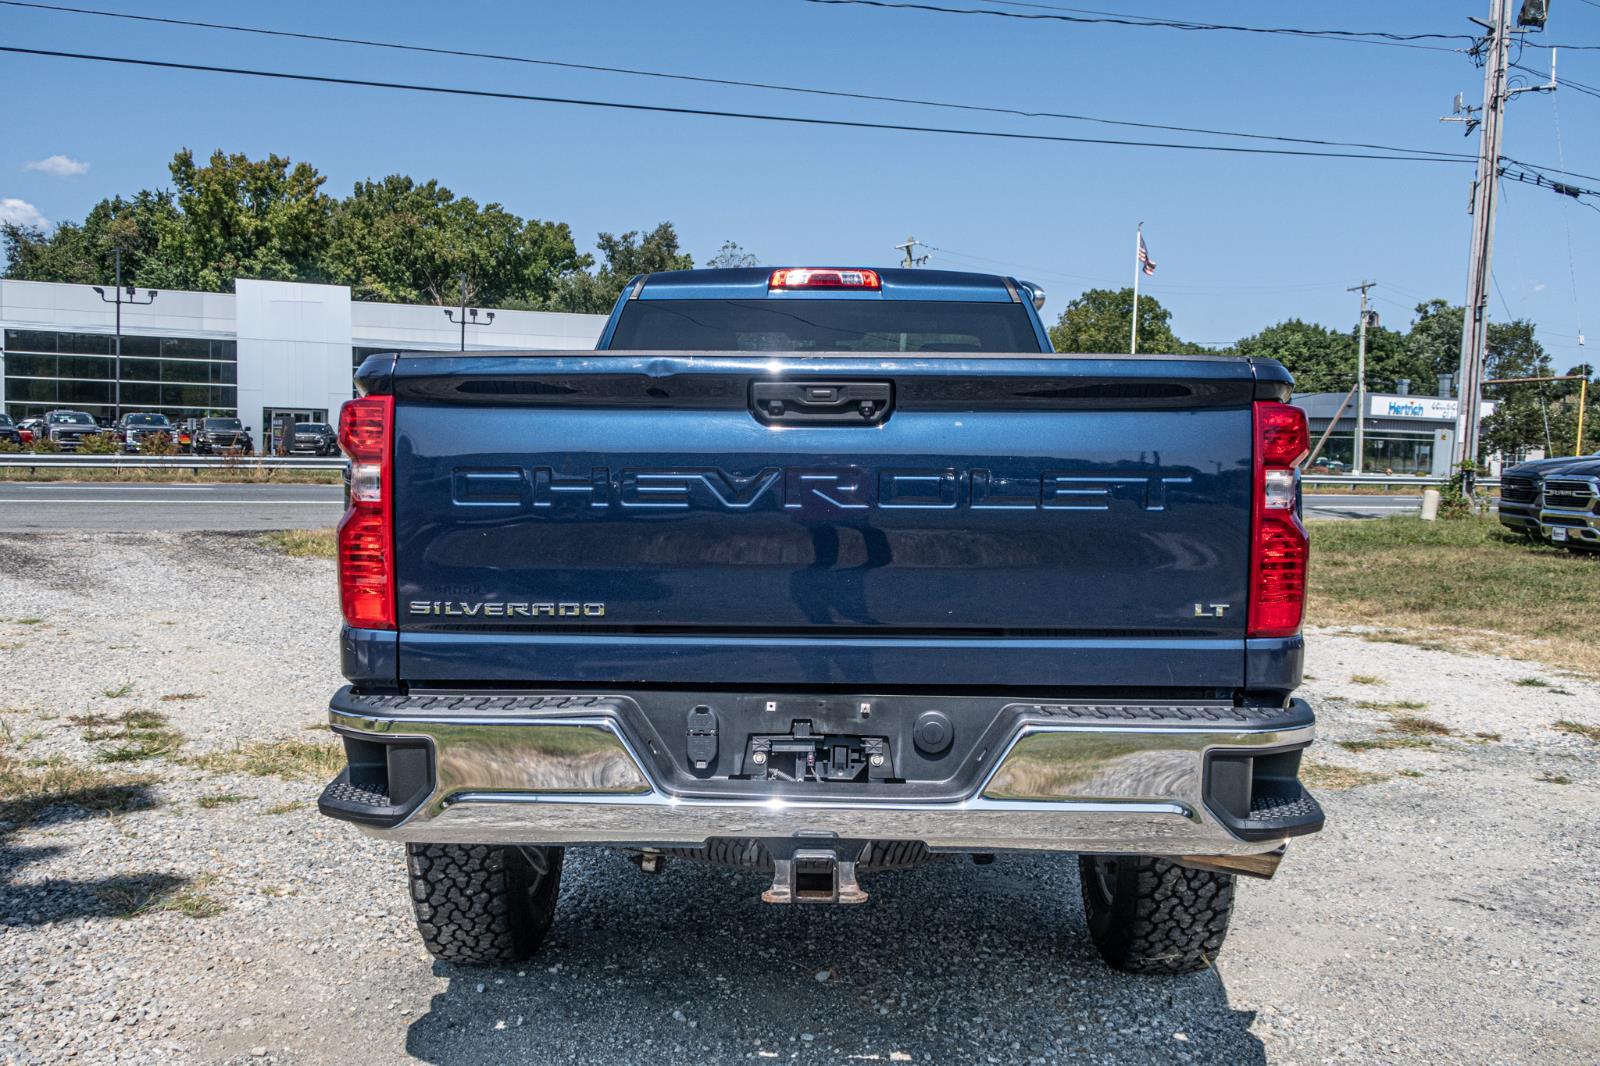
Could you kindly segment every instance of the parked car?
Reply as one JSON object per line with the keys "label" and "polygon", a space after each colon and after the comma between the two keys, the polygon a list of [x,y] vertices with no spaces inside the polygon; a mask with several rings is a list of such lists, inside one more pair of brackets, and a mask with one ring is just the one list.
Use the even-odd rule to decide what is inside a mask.
{"label": "parked car", "polygon": [[293,439],[290,449],[291,454],[310,454],[320,456],[332,456],[339,453],[339,445],[336,431],[328,423],[297,423],[294,427]]}
{"label": "parked car", "polygon": [[767,903],[858,903],[868,896],[860,875],[949,855],[1020,851],[1077,853],[1090,938],[1113,968],[1177,974],[1211,966],[1227,932],[1237,874],[1271,875],[1288,840],[1320,830],[1325,815],[1299,778],[1314,711],[1293,694],[1301,679],[1308,538],[1299,513],[1299,468],[1310,443],[1288,372],[1272,359],[1207,355],[1055,356],[1036,308],[1043,293],[1016,278],[920,269],[740,268],[642,274],[627,284],[590,359],[563,352],[412,353],[369,356],[340,415],[340,443],[351,457],[350,506],[337,531],[345,686],[329,706],[348,763],[319,797],[322,813],[407,845],[409,890],[423,943],[441,960],[511,962],[533,953],[554,922],[565,846],[623,848],[646,870],[683,859],[741,867],[761,877]]}
{"label": "parked car", "polygon": [[53,441],[64,451],[77,450],[83,438],[104,432],[92,416],[84,411],[60,409],[47,411],[43,418],[42,434]]}
{"label": "parked car", "polygon": [[123,450],[130,453],[135,453],[141,450],[143,439],[160,434],[166,434],[170,440],[173,435],[174,427],[166,415],[158,413],[127,413],[117,422],[116,431],[123,444]]}
{"label": "parked car", "polygon": [[217,417],[188,420],[187,434],[190,439],[186,449],[196,454],[210,454],[225,453],[249,455],[254,453],[254,446],[249,430],[238,418]]}
{"label": "parked car", "polygon": [[1549,474],[1585,460],[1600,457],[1567,456],[1547,458],[1522,463],[1504,470],[1501,478],[1500,493],[1497,505],[1498,519],[1501,525],[1536,539],[1549,536],[1541,528],[1542,489],[1544,480]]}
{"label": "parked car", "polygon": [[41,416],[17,422],[17,429],[23,445],[31,444],[35,439],[44,437],[44,421]]}
{"label": "parked car", "polygon": [[1538,516],[1539,530],[1543,537],[1553,543],[1575,551],[1600,551],[1600,456],[1570,460],[1566,464],[1545,471],[1543,475]]}
{"label": "parked car", "polygon": [[0,441],[5,441],[14,445],[20,445],[24,443],[17,426],[10,416],[0,411]]}

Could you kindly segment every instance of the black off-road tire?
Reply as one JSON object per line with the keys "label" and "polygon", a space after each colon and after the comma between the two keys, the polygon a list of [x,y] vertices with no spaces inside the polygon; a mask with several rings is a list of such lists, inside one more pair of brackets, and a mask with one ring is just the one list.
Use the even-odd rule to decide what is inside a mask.
{"label": "black off-road tire", "polygon": [[1084,908],[1091,938],[1107,965],[1128,973],[1176,975],[1200,971],[1213,965],[1226,936],[1232,906],[1235,875],[1184,868],[1160,857],[1080,856],[1080,870]]}
{"label": "black off-road tire", "polygon": [[554,920],[564,849],[487,845],[407,844],[407,861],[411,895],[420,936],[431,954],[442,961],[467,964],[511,963],[527,959],[541,945]]}

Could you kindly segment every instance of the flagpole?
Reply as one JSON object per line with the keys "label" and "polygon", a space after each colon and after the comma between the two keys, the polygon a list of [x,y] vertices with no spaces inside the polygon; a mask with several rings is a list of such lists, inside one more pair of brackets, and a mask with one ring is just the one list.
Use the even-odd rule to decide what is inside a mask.
{"label": "flagpole", "polygon": [[1142,222],[1139,222],[1136,232],[1135,267],[1133,279],[1133,305],[1132,324],[1130,342],[1130,355],[1135,355],[1137,351],[1138,319],[1138,306],[1141,265],[1138,254],[1140,242],[1142,241]]}

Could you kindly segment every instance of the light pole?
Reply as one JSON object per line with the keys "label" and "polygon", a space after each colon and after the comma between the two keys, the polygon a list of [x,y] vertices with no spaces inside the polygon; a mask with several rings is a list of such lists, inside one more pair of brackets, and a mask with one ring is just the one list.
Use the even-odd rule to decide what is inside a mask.
{"label": "light pole", "polygon": [[[475,307],[471,308],[467,307],[468,284],[467,274],[463,273],[459,277],[460,289],[459,321],[456,317],[455,309],[443,309],[448,320],[460,323],[460,350],[465,352],[465,341],[469,312],[473,326],[479,325],[478,318],[481,309]],[[483,312],[486,316],[485,326],[493,323],[495,312]]]}
{"label": "light pole", "polygon": [[114,297],[108,297],[101,286],[93,286],[94,290],[104,302],[115,304],[114,411],[113,424],[120,422],[121,416],[121,306],[125,303],[137,305],[149,305],[159,293],[153,289],[147,290],[145,299],[138,299],[136,287],[131,284],[123,287],[120,244],[114,248]]}

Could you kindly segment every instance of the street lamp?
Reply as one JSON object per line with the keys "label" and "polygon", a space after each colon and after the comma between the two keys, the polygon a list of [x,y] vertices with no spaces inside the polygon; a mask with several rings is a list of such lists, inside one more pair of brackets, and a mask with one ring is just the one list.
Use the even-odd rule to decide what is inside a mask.
{"label": "street lamp", "polygon": [[114,296],[109,298],[101,286],[92,286],[94,290],[104,302],[116,304],[115,326],[114,397],[114,424],[121,420],[121,308],[123,304],[146,305],[152,303],[158,294],[156,290],[146,290],[146,296],[142,299],[137,298],[137,289],[132,285],[123,286],[120,245],[114,248]]}
{"label": "street lamp", "polygon": [[[459,322],[461,329],[460,350],[465,352],[465,340],[469,314],[473,325],[477,327],[480,308],[467,308],[468,283],[467,276],[464,272],[459,278],[460,288],[460,296],[459,321],[456,316],[456,309],[444,309],[444,313],[451,322]],[[482,324],[486,326],[493,323],[495,312],[484,312],[486,319]]]}

